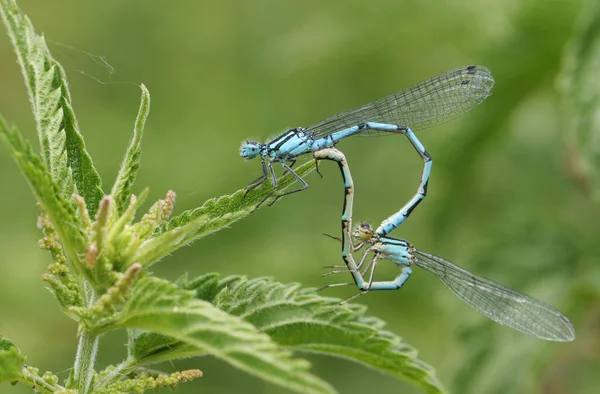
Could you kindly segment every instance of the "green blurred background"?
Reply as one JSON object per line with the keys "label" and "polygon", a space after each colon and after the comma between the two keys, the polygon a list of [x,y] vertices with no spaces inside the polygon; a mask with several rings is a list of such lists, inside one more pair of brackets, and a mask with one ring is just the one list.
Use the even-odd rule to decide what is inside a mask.
{"label": "green blurred background", "polygon": [[[418,133],[434,160],[428,198],[393,235],[410,240],[420,249],[443,256],[468,269],[543,300],[570,316],[578,336],[572,344],[547,343],[493,324],[462,303],[430,275],[417,270],[403,291],[374,293],[359,299],[370,307],[370,313],[388,320],[388,328],[419,349],[421,358],[436,368],[440,379],[453,393],[600,393],[600,246],[599,207],[586,176],[574,166],[563,97],[557,88],[567,44],[576,31],[584,1],[472,1],[346,0],[333,2],[258,0],[177,2],[115,1],[94,2],[21,0],[19,4],[49,41],[52,53],[66,67],[80,128],[107,191],[111,186],[132,131],[140,94],[134,83],[144,82],[151,92],[152,106],[144,137],[142,163],[135,191],[150,186],[151,201],[161,198],[169,188],[177,191],[176,213],[201,205],[205,200],[241,189],[261,172],[258,161],[245,163],[238,155],[239,143],[248,136],[262,141],[290,127],[306,126],[341,110],[352,108],[447,70],[472,63],[489,67],[497,80],[493,95],[464,119]],[[192,276],[214,271],[226,275],[271,276],[282,282],[299,282],[306,286],[322,286],[332,280],[319,278],[323,265],[340,263],[339,246],[320,234],[339,232],[342,191],[337,167],[324,163],[324,180],[311,173],[308,191],[288,197],[227,229],[186,247],[156,266],[156,274],[173,280],[186,271]],[[37,247],[36,202],[5,148],[0,151],[0,333],[14,341],[32,364],[66,376],[75,353],[75,324],[63,315],[39,279],[51,258]],[[423,164],[404,138],[345,139],[339,146],[348,156],[357,187],[354,218],[377,224],[400,207],[415,191]],[[200,368],[206,376],[179,389],[179,393],[283,393],[287,390],[264,383],[210,357],[167,364],[166,369]],[[414,387],[344,360],[310,356],[314,371],[343,393],[418,393]],[[24,85],[7,37],[0,36],[0,113],[33,140],[38,141]],[[100,367],[117,362],[124,353],[123,336],[106,336],[99,358]],[[24,386],[0,388],[1,393],[29,393]],[[346,287],[329,293],[342,298],[355,293]],[[395,275],[392,264],[381,264],[381,275]],[[101,64],[99,56],[105,56],[115,72]]]}

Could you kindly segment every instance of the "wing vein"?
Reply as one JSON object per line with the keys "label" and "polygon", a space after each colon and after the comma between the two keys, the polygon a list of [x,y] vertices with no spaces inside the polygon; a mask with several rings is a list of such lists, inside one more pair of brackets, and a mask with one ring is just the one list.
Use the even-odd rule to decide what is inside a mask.
{"label": "wing vein", "polygon": [[[409,88],[387,96],[379,100],[361,107],[334,115],[305,129],[307,133],[311,133],[315,139],[321,138],[343,129],[367,122],[373,122],[391,124],[410,127],[413,131],[435,126],[459,117],[468,112],[488,97],[494,84],[494,80],[489,70],[482,66],[470,66],[460,69],[456,69],[421,82]],[[357,135],[383,134],[371,130]]]}
{"label": "wing vein", "polygon": [[566,317],[545,303],[510,289],[493,281],[475,275],[440,257],[415,250],[416,265],[433,274],[449,289],[463,301],[497,323],[508,326],[522,332],[544,339],[558,341],[569,341],[574,339],[574,330],[572,325]]}

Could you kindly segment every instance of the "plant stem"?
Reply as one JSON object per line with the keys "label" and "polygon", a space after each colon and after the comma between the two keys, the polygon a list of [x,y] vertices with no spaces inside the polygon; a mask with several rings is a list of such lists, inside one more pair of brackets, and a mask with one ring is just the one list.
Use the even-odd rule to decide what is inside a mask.
{"label": "plant stem", "polygon": [[109,384],[120,380],[119,378],[128,374],[137,367],[137,361],[134,357],[129,357],[124,360],[118,365],[108,374],[96,383],[94,389],[99,390],[105,388]]}
{"label": "plant stem", "polygon": [[30,372],[27,368],[23,368],[21,381],[26,384],[34,388],[35,391],[44,394],[52,394],[65,388],[57,385],[53,385],[45,380],[41,377],[37,375]]}
{"label": "plant stem", "polygon": [[80,335],[73,372],[73,379],[70,386],[77,389],[80,394],[87,394],[90,390],[94,372],[94,366],[97,353],[100,336],[84,330]]}
{"label": "plant stem", "polygon": [[[80,394],[86,394],[90,391],[94,374],[94,370],[95,360],[97,355],[100,335],[89,331],[83,326],[79,327],[79,339],[74,367],[72,377],[68,383],[68,387],[77,389]],[[93,305],[97,297],[96,292],[85,280],[83,283],[86,293],[87,302],[88,306]]]}

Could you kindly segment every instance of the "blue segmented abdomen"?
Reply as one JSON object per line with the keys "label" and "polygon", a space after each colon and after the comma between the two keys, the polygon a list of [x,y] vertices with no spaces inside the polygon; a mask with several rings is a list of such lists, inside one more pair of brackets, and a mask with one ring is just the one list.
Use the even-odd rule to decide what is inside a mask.
{"label": "blue segmented abdomen", "polygon": [[337,142],[342,139],[353,135],[359,132],[361,129],[360,125],[356,125],[351,127],[350,127],[337,132],[332,133],[328,138],[330,138],[334,143]]}
{"label": "blue segmented abdomen", "polygon": [[314,141],[313,141],[311,145],[311,150],[313,151],[317,151],[326,148],[332,147],[335,143],[336,141],[333,140],[331,135]]}
{"label": "blue segmented abdomen", "polygon": [[322,138],[313,141],[311,149],[315,151],[326,148],[332,147],[336,143],[342,139],[353,135],[361,131],[361,127],[358,125],[352,127],[344,129]]}
{"label": "blue segmented abdomen", "polygon": [[405,133],[415,148],[419,152],[425,152],[426,150],[422,144],[415,135],[413,131],[409,128],[407,128]]}
{"label": "blue segmented abdomen", "polygon": [[399,130],[399,126],[391,124],[387,124],[371,122],[353,126],[331,134],[323,138],[316,140],[312,143],[312,150],[314,151],[330,147],[342,139],[359,133],[368,130],[393,131]]}

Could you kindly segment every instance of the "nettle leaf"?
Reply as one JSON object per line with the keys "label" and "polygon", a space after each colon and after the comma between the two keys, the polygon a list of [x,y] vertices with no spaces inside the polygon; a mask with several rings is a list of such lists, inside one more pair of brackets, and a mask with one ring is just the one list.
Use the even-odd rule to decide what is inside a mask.
{"label": "nettle leaf", "polygon": [[582,10],[578,27],[566,49],[563,61],[562,77],[559,81],[565,98],[570,136],[570,145],[571,169],[576,180],[580,182],[584,188],[588,189],[593,185],[597,190],[600,183],[600,118],[598,114],[600,110],[600,81],[597,77],[600,73],[600,3],[595,0],[588,0],[586,5]]}
{"label": "nettle leaf", "polygon": [[129,204],[131,193],[131,187],[135,181],[140,164],[141,158],[141,141],[143,134],[144,127],[150,108],[150,94],[143,83],[140,87],[142,91],[140,106],[134,127],[134,133],[131,140],[113,187],[111,193],[117,205],[118,210],[121,215]]}
{"label": "nettle leaf", "polygon": [[16,381],[21,378],[24,365],[25,358],[13,344],[12,342],[4,338],[0,337],[0,383]]}
{"label": "nettle leaf", "polygon": [[84,197],[88,210],[93,216],[103,195],[100,177],[93,165],[91,158],[85,148],[83,138],[78,129],[64,70],[61,66],[51,55],[42,36],[36,34],[28,17],[21,13],[14,0],[0,0],[0,12],[15,50],[26,84],[36,122],[43,160],[49,171],[53,180],[57,183],[64,197],[69,197],[75,192]]}
{"label": "nettle leaf", "polygon": [[[262,185],[246,194],[245,190],[240,190],[230,195],[223,196],[217,199],[210,199],[201,207],[187,211],[171,219],[155,230],[151,237],[145,240],[137,249],[131,260],[147,267],[181,247],[187,245],[196,240],[220,230],[245,217],[254,211],[259,203],[265,199],[265,204],[274,199],[276,195],[270,181],[265,181]],[[295,183],[295,178],[288,173],[278,179],[280,193]],[[315,168],[315,161],[309,161],[295,170],[300,176],[308,175]]]}
{"label": "nettle leaf", "polygon": [[50,219],[60,238],[67,256],[74,262],[79,260],[78,254],[85,250],[85,240],[78,227],[79,220],[72,204],[64,198],[58,185],[52,178],[44,162],[32,149],[29,143],[23,140],[21,135],[15,126],[9,129],[0,115],[0,135],[7,144],[13,157],[33,190],[35,196]]}
{"label": "nettle leaf", "polygon": [[[266,180],[262,185],[246,193],[244,189],[238,191],[230,195],[222,196],[217,199],[211,199],[205,202],[201,207],[190,210],[172,218],[156,232],[158,234],[172,230],[176,228],[181,227],[201,216],[206,215],[207,219],[205,223],[196,229],[192,239],[196,239],[210,234],[228,226],[253,212],[259,203],[267,198],[265,202],[261,207],[267,205],[276,195],[273,191],[273,187],[270,180]],[[287,173],[278,179],[278,191],[282,192],[292,185],[296,185],[296,181],[294,177]],[[316,168],[314,160],[310,160],[294,170],[299,176],[303,177],[308,174]]]}
{"label": "nettle leaf", "polygon": [[[333,310],[341,300],[332,298],[324,298],[317,295],[314,289],[301,289],[299,284],[282,284],[263,278],[248,280],[243,277],[233,276],[219,280],[219,274],[208,274],[189,281],[184,277],[178,281],[179,286],[188,290],[195,290],[197,298],[210,302],[227,313],[240,317],[271,337],[273,341],[291,350],[323,354],[339,357],[354,361],[409,382],[421,388],[428,393],[444,393],[444,388],[435,376],[433,368],[417,358],[417,351],[394,334],[383,330],[385,323],[378,318],[365,316],[366,307],[354,305]],[[172,336],[165,336],[154,333],[142,333],[136,337],[133,353],[142,364],[206,354],[206,350],[195,346],[189,342],[183,342]]]}
{"label": "nettle leaf", "polygon": [[[220,310],[208,302],[194,297],[194,292],[181,289],[175,285],[163,280],[149,277],[141,279],[136,285],[131,296],[118,316],[117,323],[120,327],[146,330],[169,337],[193,347],[199,353],[212,355],[263,379],[295,391],[305,393],[331,393],[335,391],[326,383],[308,372],[309,363],[301,359],[293,359],[288,351],[283,350],[265,334],[260,332],[251,324],[237,317]],[[135,351],[133,353],[143,359],[143,353]]]}
{"label": "nettle leaf", "polygon": [[207,220],[207,216],[200,216],[185,225],[157,235],[143,242],[136,250],[130,260],[147,267],[173,252],[175,250],[185,245],[198,238],[198,228],[202,228],[205,224]]}

